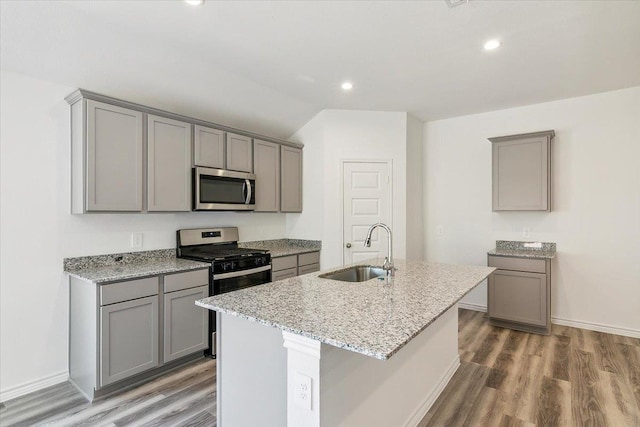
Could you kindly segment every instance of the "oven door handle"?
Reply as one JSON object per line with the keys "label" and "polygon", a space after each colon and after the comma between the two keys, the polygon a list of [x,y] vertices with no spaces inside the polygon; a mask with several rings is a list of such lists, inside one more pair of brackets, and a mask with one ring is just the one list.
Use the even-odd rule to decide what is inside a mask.
{"label": "oven door handle", "polygon": [[226,273],[220,274],[215,274],[214,272],[213,279],[214,281],[223,279],[239,277],[257,273],[266,271],[271,269],[271,264],[266,266],[258,267],[252,269]]}
{"label": "oven door handle", "polygon": [[251,183],[249,179],[245,179],[245,183],[243,187],[243,192],[245,187],[248,191],[247,190],[247,195],[245,200],[245,204],[250,204],[252,194]]}

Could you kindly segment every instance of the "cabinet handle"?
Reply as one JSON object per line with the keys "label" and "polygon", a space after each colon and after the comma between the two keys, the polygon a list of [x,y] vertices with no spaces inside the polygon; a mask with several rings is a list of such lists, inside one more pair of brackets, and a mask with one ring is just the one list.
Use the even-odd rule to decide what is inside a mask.
{"label": "cabinet handle", "polygon": [[351,246],[351,243],[347,243],[346,246],[347,248],[351,248],[352,244]]}

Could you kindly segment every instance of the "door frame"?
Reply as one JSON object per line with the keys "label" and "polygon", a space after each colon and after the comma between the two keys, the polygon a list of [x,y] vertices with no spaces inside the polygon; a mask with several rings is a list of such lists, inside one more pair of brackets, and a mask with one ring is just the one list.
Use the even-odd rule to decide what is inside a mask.
{"label": "door frame", "polygon": [[393,171],[393,159],[352,159],[349,158],[345,159],[340,159],[340,223],[342,263],[343,266],[345,257],[344,254],[345,247],[344,232],[344,184],[345,180],[344,171],[344,165],[347,163],[373,163],[386,164],[389,169],[389,219],[390,224],[386,224],[393,230]]}

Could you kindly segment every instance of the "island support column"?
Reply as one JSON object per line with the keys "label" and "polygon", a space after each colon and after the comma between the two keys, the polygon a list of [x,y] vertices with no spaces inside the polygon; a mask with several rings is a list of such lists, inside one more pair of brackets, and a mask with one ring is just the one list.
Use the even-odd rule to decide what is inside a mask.
{"label": "island support column", "polygon": [[284,331],[283,332],[284,346],[287,350],[287,426],[320,427],[320,370],[321,342]]}

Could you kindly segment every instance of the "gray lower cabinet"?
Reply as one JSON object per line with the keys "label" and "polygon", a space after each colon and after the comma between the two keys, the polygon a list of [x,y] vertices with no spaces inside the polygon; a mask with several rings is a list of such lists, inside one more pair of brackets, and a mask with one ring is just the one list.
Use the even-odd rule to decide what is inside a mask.
{"label": "gray lower cabinet", "polygon": [[306,274],[320,270],[320,251],[315,252],[272,258],[272,281],[282,280],[300,275]]}
{"label": "gray lower cabinet", "polygon": [[501,257],[489,256],[488,265],[499,268],[488,278],[488,315],[491,324],[536,333],[549,334],[551,329],[550,313],[551,309],[551,280],[550,261],[542,259],[528,259],[512,257]]}
{"label": "gray lower cabinet", "polygon": [[101,331],[100,344],[100,386],[104,386],[159,366],[158,351],[158,297],[156,295],[148,297],[100,307],[100,327]]}
{"label": "gray lower cabinet", "polygon": [[207,348],[208,344],[207,334],[208,330],[208,321],[207,310],[195,305],[195,301],[208,297],[208,285],[164,294],[164,344],[163,359],[165,363]]}
{"label": "gray lower cabinet", "polygon": [[526,134],[489,138],[492,143],[492,205],[493,211],[551,211],[551,187],[552,179],[551,142],[555,135],[554,130]]}
{"label": "gray lower cabinet", "polygon": [[137,111],[91,100],[80,100],[72,104],[72,124],[71,128],[72,144],[71,150],[72,160],[72,213],[80,213],[98,211],[143,211],[143,114]]}
{"label": "gray lower cabinet", "polygon": [[320,252],[310,252],[312,253],[298,254],[298,275],[302,275],[318,271],[320,270]]}
{"label": "gray lower cabinet", "polygon": [[256,203],[255,212],[278,212],[280,208],[280,145],[275,143],[255,139],[254,142],[254,173],[256,176]]}
{"label": "gray lower cabinet", "polygon": [[232,133],[227,133],[226,140],[226,169],[230,170],[253,173],[253,161],[252,142],[251,138],[246,136]]}
{"label": "gray lower cabinet", "polygon": [[225,131],[198,125],[194,125],[194,166],[200,166],[220,169],[224,169],[225,158],[224,157]]}
{"label": "gray lower cabinet", "polygon": [[302,157],[302,149],[282,145],[280,148],[281,166],[280,203],[280,212],[302,212],[302,186],[303,182]]}
{"label": "gray lower cabinet", "polygon": [[188,361],[202,356],[202,350],[208,346],[208,310],[195,306],[195,300],[208,297],[208,268],[97,285],[70,276],[69,367],[70,380],[91,400],[98,396],[145,379]]}
{"label": "gray lower cabinet", "polygon": [[191,211],[191,124],[184,122],[158,116],[148,115],[147,150],[147,211]]}

